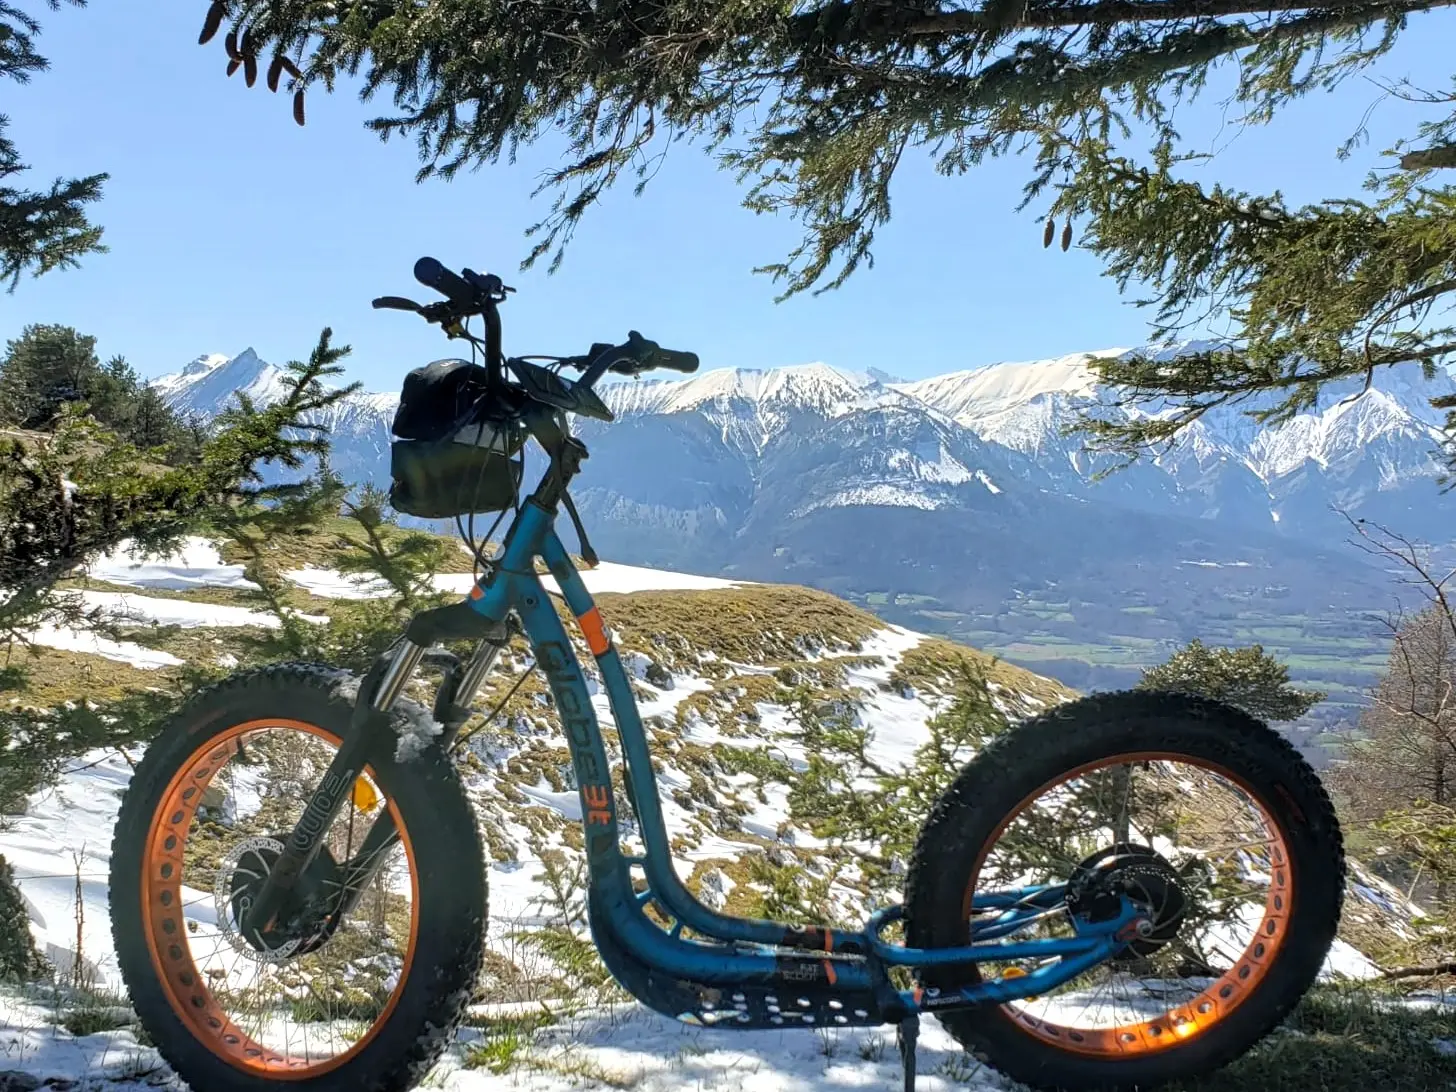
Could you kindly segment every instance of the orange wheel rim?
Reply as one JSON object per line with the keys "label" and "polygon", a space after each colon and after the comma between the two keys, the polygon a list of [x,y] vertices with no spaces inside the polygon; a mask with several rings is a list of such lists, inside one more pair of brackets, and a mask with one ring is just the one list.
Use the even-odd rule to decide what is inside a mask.
{"label": "orange wheel rim", "polygon": [[[299,1059],[264,1045],[242,1030],[217,1000],[194,959],[187,937],[189,931],[183,912],[184,856],[193,819],[213,778],[239,751],[242,737],[271,729],[289,729],[311,735],[337,748],[340,737],[315,725],[284,718],[270,718],[233,726],[192,753],[168,785],[153,816],[146,843],[142,872],[142,919],[152,963],[173,1012],[195,1038],[225,1062],[245,1072],[275,1080],[297,1080],[318,1076],[344,1065],[366,1048],[386,1025],[408,980],[419,934],[418,875],[410,838],[393,799],[385,797],[409,865],[412,906],[402,968],[385,1004],[367,1031],[343,1052],[321,1060]],[[373,779],[373,769],[366,767],[363,773]]]}
{"label": "orange wheel rim", "polygon": [[1294,901],[1293,866],[1282,829],[1248,781],[1212,762],[1167,752],[1140,752],[1115,756],[1082,765],[1037,788],[1017,805],[987,840],[975,864],[965,897],[964,916],[968,922],[977,881],[991,850],[1004,833],[1039,797],[1091,772],[1122,764],[1172,762],[1200,768],[1221,778],[1240,790],[1257,810],[1267,833],[1269,886],[1261,918],[1240,955],[1225,972],[1195,996],[1150,1019],[1101,1028],[1070,1027],[1006,1004],[999,1007],[1019,1030],[1068,1052],[1107,1059],[1147,1054],[1167,1049],[1193,1038],[1225,1019],[1248,998],[1271,969],[1286,939]]}

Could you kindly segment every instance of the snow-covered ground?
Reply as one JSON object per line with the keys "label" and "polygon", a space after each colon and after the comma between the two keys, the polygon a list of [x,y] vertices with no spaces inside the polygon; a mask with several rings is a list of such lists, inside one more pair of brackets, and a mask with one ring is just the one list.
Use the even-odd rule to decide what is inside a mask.
{"label": "snow-covered ground", "polygon": [[[479,1032],[466,1029],[430,1086],[471,1092],[520,1089],[548,1092],[591,1084],[665,1091],[691,1086],[703,1092],[791,1092],[889,1086],[899,1075],[892,1035],[886,1032],[739,1032],[689,1027],[630,1007],[575,1016],[546,1031],[528,1050],[523,1064],[502,1075],[462,1066]],[[0,829],[0,851],[13,866],[40,947],[63,975],[78,958],[99,987],[121,989],[110,933],[107,884],[112,826],[137,753],[94,752],[72,763],[57,785],[38,794]],[[41,998],[0,992],[0,1090],[7,1067],[56,1078],[101,1081],[88,1087],[118,1090],[139,1075],[172,1082],[154,1054],[125,1029],[77,1038],[50,1023]],[[926,738],[931,707],[923,697],[887,686],[894,664],[923,638],[889,625],[866,641],[861,653],[881,662],[848,669],[845,686],[859,691],[874,732],[869,755],[887,767],[903,766]],[[248,587],[240,567],[225,565],[209,542],[191,539],[177,556],[140,561],[121,553],[92,567],[93,577],[137,588]],[[126,620],[188,627],[266,625],[272,619],[252,610],[128,593],[86,591],[84,605]],[[491,917],[488,943],[503,956],[511,951],[510,932],[537,923],[540,861],[524,853],[518,862],[493,864],[489,874]],[[921,1041],[922,1090],[1006,1088],[1001,1079],[969,1062],[931,1020]],[[733,735],[695,714],[682,725],[685,740],[762,748],[768,740],[791,765],[804,762],[782,707],[760,703],[754,734]],[[605,563],[583,576],[597,593],[731,587],[731,581]],[[661,687],[646,681],[647,658],[630,652],[623,657],[642,690],[641,713],[673,719],[679,704],[713,684],[682,670]],[[46,642],[154,668],[180,662],[165,653],[58,630],[42,634]],[[776,840],[788,811],[785,787],[768,782],[740,821],[742,832]],[[368,598],[378,591],[334,569],[308,568],[287,574],[298,586],[322,598]],[[665,818],[674,836],[690,831],[692,814],[672,797],[691,782],[666,754],[658,764]],[[572,821],[580,816],[576,792],[557,791],[544,781],[518,787],[530,801]],[[714,832],[678,855],[684,875],[697,860],[739,857],[745,846]],[[1375,973],[1368,959],[1339,942],[1326,962],[1326,976],[1363,978]],[[442,574],[436,585],[462,594],[471,586],[469,574]],[[605,696],[593,680],[593,705],[604,726],[614,727]],[[498,818],[519,847],[526,846],[526,830],[508,813]],[[720,873],[718,895],[724,897],[735,881]],[[768,668],[740,664],[744,674],[763,674]],[[798,845],[813,844],[806,832],[794,830]]]}
{"label": "snow-covered ground", "polygon": [[85,653],[124,663],[146,671],[183,664],[183,660],[165,651],[148,648],[134,642],[113,640],[94,633],[50,625],[35,627],[26,637],[35,645],[66,651]]}
{"label": "snow-covered ground", "polygon": [[[707,590],[734,587],[737,582],[716,578],[603,562],[593,569],[582,571],[582,577],[589,591],[595,594],[613,592],[626,593],[649,590]],[[310,594],[324,598],[347,599],[364,599],[389,595],[387,587],[379,580],[317,567],[285,571],[284,576]],[[437,590],[466,595],[475,582],[471,573],[442,573],[434,576],[433,583]],[[560,589],[553,577],[546,575],[541,578],[548,591],[559,594]]]}
{"label": "snow-covered ground", "polygon": [[[823,1092],[896,1087],[901,1070],[890,1029],[761,1031],[695,1028],[662,1017],[632,1005],[572,1014],[537,1034],[531,1045],[515,1051],[512,1069],[499,1075],[486,1068],[466,1068],[466,1058],[488,1033],[472,1028],[461,1028],[455,1045],[428,1079],[425,1087],[453,1092],[569,1092],[586,1088],[630,1088],[640,1092]],[[85,1083],[86,1092],[134,1092],[139,1087],[182,1089],[153,1050],[139,1045],[130,1028],[77,1038],[53,1024],[46,1004],[13,992],[0,992],[0,1075],[7,1069]],[[918,1055],[921,1092],[999,1092],[1012,1087],[994,1072],[968,1059],[943,1030],[931,1021],[922,1030]]]}
{"label": "snow-covered ground", "polygon": [[245,578],[242,566],[224,564],[214,543],[202,537],[188,537],[176,553],[160,557],[148,557],[137,554],[127,540],[121,543],[114,552],[92,563],[86,571],[91,578],[121,585],[181,590],[203,587],[218,587],[256,589],[256,585]]}

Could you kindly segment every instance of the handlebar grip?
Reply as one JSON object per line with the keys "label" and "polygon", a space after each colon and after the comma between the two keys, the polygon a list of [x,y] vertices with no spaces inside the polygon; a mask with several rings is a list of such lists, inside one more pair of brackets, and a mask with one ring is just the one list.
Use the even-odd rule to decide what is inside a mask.
{"label": "handlebar grip", "polygon": [[438,260],[431,257],[423,257],[416,262],[413,272],[416,279],[421,283],[439,292],[455,303],[465,307],[473,306],[477,301],[477,291],[465,280],[457,274],[444,267]]}
{"label": "handlebar grip", "polygon": [[421,309],[421,305],[411,300],[402,297],[392,296],[386,296],[373,299],[372,304],[373,309],[394,309],[417,312]]}
{"label": "handlebar grip", "polygon": [[677,371],[686,374],[695,373],[699,366],[699,358],[697,354],[685,351],[677,351],[659,348],[656,353],[652,364],[657,368]]}

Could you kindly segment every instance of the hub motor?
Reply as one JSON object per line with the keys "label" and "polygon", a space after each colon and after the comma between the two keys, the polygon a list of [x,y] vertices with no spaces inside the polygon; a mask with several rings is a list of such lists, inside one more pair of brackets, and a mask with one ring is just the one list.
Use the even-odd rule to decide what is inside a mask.
{"label": "hub motor", "polygon": [[1149,913],[1152,928],[1132,941],[1118,954],[1117,959],[1147,958],[1175,938],[1190,908],[1184,878],[1170,862],[1149,847],[1130,844],[1121,844],[1100,851],[1078,864],[1068,885],[1067,907],[1072,916],[1090,922],[1106,921],[1116,917],[1121,908],[1122,895]]}

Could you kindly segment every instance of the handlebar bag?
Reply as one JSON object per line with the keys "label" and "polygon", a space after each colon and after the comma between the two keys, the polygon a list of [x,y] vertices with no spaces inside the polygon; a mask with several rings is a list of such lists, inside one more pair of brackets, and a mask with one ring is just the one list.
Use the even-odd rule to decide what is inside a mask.
{"label": "handlebar bag", "polygon": [[448,518],[475,513],[500,511],[515,505],[520,482],[520,463],[513,458],[525,443],[526,431],[515,415],[489,391],[487,368],[462,360],[440,360],[410,371],[404,380],[399,405],[392,424],[390,503],[397,511],[420,518]]}

